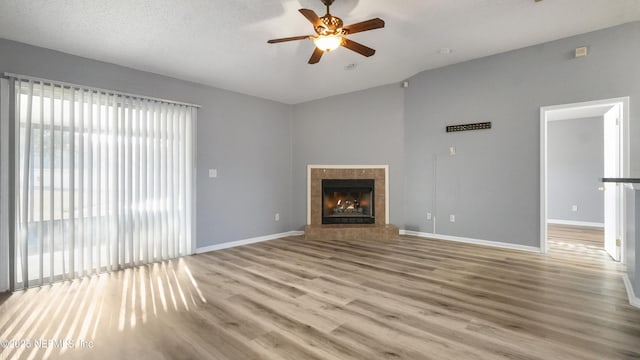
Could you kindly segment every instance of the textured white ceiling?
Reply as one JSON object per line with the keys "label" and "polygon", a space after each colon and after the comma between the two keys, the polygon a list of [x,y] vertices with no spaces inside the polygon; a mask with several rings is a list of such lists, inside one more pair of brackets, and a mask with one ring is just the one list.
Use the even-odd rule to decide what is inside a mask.
{"label": "textured white ceiling", "polygon": [[[313,33],[312,26],[296,9],[309,7],[322,16],[324,8],[319,0],[0,0],[0,37],[152,72],[291,104],[401,81],[421,71],[608,27],[640,19],[640,0],[546,0],[536,3],[532,0],[336,0],[330,11],[348,24],[379,17],[385,20],[386,28],[352,35],[351,39],[378,50],[374,57],[366,58],[343,48],[324,55],[320,64],[308,65],[307,61],[313,50],[312,40],[267,45],[268,39]],[[452,48],[452,54],[439,54],[440,48]],[[358,65],[352,70],[344,70],[348,64]]]}

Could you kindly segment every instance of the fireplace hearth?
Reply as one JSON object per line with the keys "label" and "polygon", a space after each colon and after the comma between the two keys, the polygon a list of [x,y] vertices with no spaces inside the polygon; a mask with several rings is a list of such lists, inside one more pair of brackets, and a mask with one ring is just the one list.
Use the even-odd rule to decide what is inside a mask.
{"label": "fireplace hearth", "polygon": [[375,224],[375,212],[374,199],[375,179],[322,179],[322,224]]}

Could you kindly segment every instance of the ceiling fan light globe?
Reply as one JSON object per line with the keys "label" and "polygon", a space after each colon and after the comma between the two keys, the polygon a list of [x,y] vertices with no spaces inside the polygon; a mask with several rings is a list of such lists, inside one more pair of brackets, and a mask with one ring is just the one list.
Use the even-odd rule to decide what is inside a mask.
{"label": "ceiling fan light globe", "polygon": [[317,48],[326,52],[334,50],[339,47],[342,43],[342,37],[334,35],[326,36],[320,36],[314,38],[314,43]]}

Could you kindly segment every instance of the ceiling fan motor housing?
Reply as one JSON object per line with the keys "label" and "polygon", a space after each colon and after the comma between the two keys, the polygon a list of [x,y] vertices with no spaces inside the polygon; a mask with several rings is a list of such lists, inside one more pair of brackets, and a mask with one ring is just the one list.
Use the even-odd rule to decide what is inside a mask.
{"label": "ceiling fan motor housing", "polygon": [[326,36],[329,35],[343,35],[343,21],[338,17],[332,16],[331,14],[327,14],[320,18],[321,24],[315,27],[315,30],[318,35]]}

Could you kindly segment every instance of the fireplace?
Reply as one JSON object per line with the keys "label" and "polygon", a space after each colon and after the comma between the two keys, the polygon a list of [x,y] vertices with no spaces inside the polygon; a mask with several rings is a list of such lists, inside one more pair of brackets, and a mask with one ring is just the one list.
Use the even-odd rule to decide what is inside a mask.
{"label": "fireplace", "polygon": [[375,224],[375,198],[374,194],[375,184],[375,179],[322,179],[322,200],[320,204],[322,207],[322,224]]}
{"label": "fireplace", "polygon": [[389,170],[388,165],[307,165],[307,224],[304,231],[305,239],[314,240],[388,240],[399,239],[399,227],[389,223]]}

